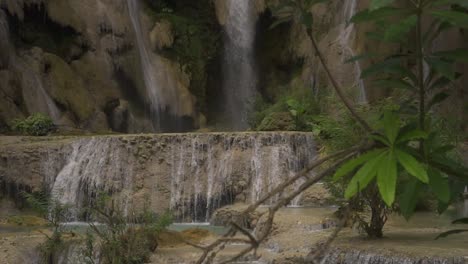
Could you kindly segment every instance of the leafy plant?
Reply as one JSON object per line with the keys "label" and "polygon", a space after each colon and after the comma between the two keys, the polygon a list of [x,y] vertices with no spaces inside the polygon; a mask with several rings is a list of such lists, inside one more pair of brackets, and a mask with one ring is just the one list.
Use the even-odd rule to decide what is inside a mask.
{"label": "leafy plant", "polygon": [[51,118],[41,113],[35,113],[23,120],[17,119],[13,121],[12,129],[20,133],[29,135],[34,136],[44,136],[55,130],[55,126]]}
{"label": "leafy plant", "polygon": [[[148,210],[146,205],[142,214],[134,220],[138,220],[138,224],[130,223],[124,213],[114,205],[112,200],[109,207],[104,206],[108,203],[108,197],[101,195],[98,204],[89,209],[93,214],[98,222],[103,224],[103,226],[99,226],[93,223],[90,224],[91,232],[87,234],[86,241],[86,246],[84,252],[84,261],[88,263],[94,263],[96,249],[99,254],[99,263],[116,264],[129,264],[146,263],[149,259],[151,253],[155,251],[158,245],[157,241],[157,237],[159,233],[172,223],[172,217],[168,213],[158,217],[158,216]],[[95,248],[95,237],[97,239],[98,249]]]}
{"label": "leafy plant", "polygon": [[30,194],[30,193],[23,192],[22,194],[29,206],[47,220],[52,228],[52,234],[50,235],[43,233],[46,238],[46,241],[40,244],[38,248],[41,258],[41,263],[48,264],[55,263],[55,259],[57,255],[63,248],[64,242],[63,237],[64,231],[61,223],[66,220],[67,213],[70,206],[62,204],[58,201],[49,198],[42,192]]}
{"label": "leafy plant", "polygon": [[[439,133],[431,122],[431,109],[448,98],[450,85],[461,76],[455,70],[456,63],[468,63],[468,51],[464,49],[430,52],[430,46],[440,33],[451,28],[466,28],[468,24],[467,1],[453,0],[428,0],[406,1],[406,7],[393,7],[394,0],[371,0],[369,8],[355,15],[351,21],[355,23],[372,22],[375,27],[375,31],[367,33],[369,38],[388,43],[398,43],[411,47],[408,51],[390,55],[379,61],[363,71],[361,77],[371,79],[373,86],[379,88],[403,89],[408,99],[398,103],[401,105],[395,110],[385,110],[381,115],[380,125],[372,126],[361,116],[344,94],[342,89],[329,70],[325,59],[319,49],[312,30],[313,18],[310,12],[311,6],[321,1],[282,1],[273,13],[278,19],[271,27],[287,22],[297,23],[306,28],[314,49],[336,93],[351,115],[363,128],[368,134],[368,150],[342,165],[333,176],[337,180],[347,175],[352,175],[344,195],[349,199],[369,188],[377,188],[382,199],[388,207],[393,207],[400,186],[402,190],[399,200],[400,211],[407,219],[413,214],[418,197],[420,187],[428,186],[438,198],[440,211],[444,211],[456,190],[451,188],[449,180],[468,181],[467,170],[449,155],[452,146],[440,144]],[[363,54],[349,61],[368,58],[378,59],[379,54]],[[422,25],[422,16],[431,20],[430,27],[424,32]],[[370,205],[373,214],[376,206],[381,206],[377,202]],[[414,41],[414,46],[410,45],[409,39]]]}

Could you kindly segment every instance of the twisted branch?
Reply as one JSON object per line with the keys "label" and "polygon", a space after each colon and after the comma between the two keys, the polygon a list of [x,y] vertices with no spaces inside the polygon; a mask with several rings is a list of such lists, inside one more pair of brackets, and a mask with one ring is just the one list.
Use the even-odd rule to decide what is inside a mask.
{"label": "twisted branch", "polygon": [[[237,254],[229,259],[220,263],[228,263],[237,260],[252,251],[256,252],[260,244],[270,235],[273,225],[275,215],[278,210],[289,203],[302,192],[325,177],[330,175],[341,165],[360,152],[371,148],[372,146],[361,145],[347,150],[341,151],[326,157],[317,160],[304,169],[295,176],[287,180],[271,191],[263,196],[260,200],[246,208],[241,214],[246,216],[254,211],[269,198],[282,191],[302,177],[306,177],[306,181],[299,186],[296,190],[280,200],[269,209],[268,213],[268,217],[260,234],[256,236],[247,230],[241,227],[236,223],[232,222],[228,232],[220,238],[213,242],[207,246],[195,246],[196,248],[201,249],[203,253],[196,263],[199,264],[207,264],[213,262],[217,254],[225,248],[226,244],[233,241],[235,235],[239,232],[248,238],[241,240],[249,246]],[[340,159],[319,174],[307,177],[308,173],[326,162],[338,158]],[[327,244],[328,247],[341,229],[340,228]]]}

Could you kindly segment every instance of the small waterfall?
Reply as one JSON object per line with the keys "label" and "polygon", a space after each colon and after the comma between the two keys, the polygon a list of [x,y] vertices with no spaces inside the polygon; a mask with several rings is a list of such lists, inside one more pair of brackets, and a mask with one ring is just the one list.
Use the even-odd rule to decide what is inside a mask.
{"label": "small waterfall", "polygon": [[80,219],[81,210],[95,201],[95,200],[101,192],[105,194],[112,194],[117,203],[126,215],[131,201],[131,196],[133,189],[133,168],[134,162],[131,155],[124,149],[119,147],[119,139],[109,137],[107,138],[100,138],[82,139],[72,144],[72,151],[69,155],[67,163],[59,173],[56,178],[51,189],[52,197],[63,205],[73,205],[73,209],[70,213],[69,220],[75,220]]}
{"label": "small waterfall", "polygon": [[253,0],[226,0],[226,4],[228,12],[225,27],[226,32],[225,39],[223,71],[224,82],[223,83],[223,88],[225,99],[225,113],[232,129],[237,130],[243,130],[248,128],[247,118],[252,106],[256,93],[256,86],[257,82],[256,75],[254,53],[254,49],[257,17]]}
{"label": "small waterfall", "polygon": [[[218,208],[224,205],[233,203],[235,198],[244,197],[244,202],[254,202],[273,189],[286,179],[293,176],[315,157],[315,145],[311,136],[307,134],[247,134],[233,135],[227,134],[216,137],[193,137],[179,143],[180,144],[172,154],[171,197],[171,207],[181,221],[209,221],[211,214]],[[299,183],[283,194],[279,194],[269,200],[268,204],[275,203],[281,196],[298,187]],[[300,198],[299,196],[290,205],[298,205]]]}
{"label": "small waterfall", "polygon": [[[23,95],[27,103],[29,113],[41,112],[50,116],[56,125],[60,125],[60,119],[61,115],[60,111],[53,100],[46,91],[43,85],[42,79],[30,66],[25,63],[15,59],[16,62],[14,63],[16,70],[22,74],[21,82],[23,89]],[[35,90],[27,90],[31,88]]]}
{"label": "small waterfall", "polygon": [[[357,4],[358,0],[344,0],[344,10],[343,16],[345,19],[343,32],[341,34],[338,38],[338,40],[344,51],[350,58],[357,56],[354,51],[350,45],[354,39],[355,35],[355,27],[353,23],[350,23],[351,18],[356,14],[357,10]],[[361,78],[362,69],[359,61],[355,61],[354,64],[355,69],[354,72],[355,80],[357,83],[357,88],[359,89],[359,93],[357,98],[357,102],[361,104],[367,104],[367,95],[364,82]]]}

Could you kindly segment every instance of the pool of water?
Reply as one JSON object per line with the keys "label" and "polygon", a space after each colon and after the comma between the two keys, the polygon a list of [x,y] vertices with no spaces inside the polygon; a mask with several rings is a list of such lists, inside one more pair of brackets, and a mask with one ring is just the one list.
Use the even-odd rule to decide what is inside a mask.
{"label": "pool of water", "polygon": [[209,224],[211,223],[173,223],[167,228],[170,230],[179,232],[190,229],[201,229],[210,231],[212,233],[219,235],[224,235],[228,230],[228,228],[223,226],[214,226]]}

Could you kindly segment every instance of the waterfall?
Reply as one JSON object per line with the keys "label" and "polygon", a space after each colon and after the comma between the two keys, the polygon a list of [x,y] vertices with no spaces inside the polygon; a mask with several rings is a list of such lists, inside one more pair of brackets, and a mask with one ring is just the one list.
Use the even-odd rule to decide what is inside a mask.
{"label": "waterfall", "polygon": [[239,130],[243,130],[248,128],[247,118],[252,108],[252,104],[256,95],[256,85],[257,83],[255,65],[254,50],[257,17],[255,9],[255,4],[253,0],[226,0],[227,12],[227,17],[225,27],[226,32],[225,37],[223,72],[223,89],[225,100],[225,113],[232,129]]}
{"label": "waterfall", "polygon": [[162,72],[166,70],[164,66],[155,55],[147,49],[145,34],[142,29],[140,18],[139,0],[127,0],[127,6],[132,26],[135,34],[137,47],[138,47],[139,58],[148,102],[149,103],[154,126],[156,131],[161,131],[162,127],[162,118],[163,112],[167,110],[166,107],[177,107],[175,103],[178,97],[172,93],[171,93],[173,101],[169,101],[164,92],[164,85],[167,85],[166,89],[172,89],[172,92],[175,92],[172,84],[168,85],[163,83],[165,78],[169,83],[169,80],[166,72]]}
{"label": "waterfall", "polygon": [[[168,134],[145,136],[108,136],[84,138],[68,143],[66,148],[55,149],[45,155],[42,168],[46,168],[58,160],[62,169],[41,170],[46,174],[43,180],[48,183],[53,198],[63,204],[73,205],[74,209],[70,213],[69,220],[77,221],[89,219],[82,209],[94,204],[99,194],[109,194],[119,209],[129,216],[141,209],[144,202],[150,202],[149,207],[159,212],[170,209],[178,221],[187,222],[208,222],[214,210],[237,201],[248,203],[254,202],[306,166],[315,156],[315,144],[311,133],[281,132],[266,132],[264,133],[217,133],[195,134]],[[270,205],[299,186],[295,185],[267,201]],[[297,205],[300,198],[293,200],[292,205]]]}
{"label": "waterfall", "polygon": [[41,78],[28,64],[18,60],[19,59],[15,59],[14,67],[20,72],[22,77],[21,82],[23,89],[23,96],[27,104],[29,113],[40,112],[49,115],[56,125],[60,125],[61,121],[60,120],[61,115],[60,111],[54,102],[45,89]]}
{"label": "waterfall", "polygon": [[134,162],[131,155],[124,149],[120,148],[118,138],[108,138],[100,138],[82,139],[72,144],[72,150],[69,155],[67,163],[56,177],[51,189],[53,199],[64,205],[72,205],[73,208],[70,213],[69,220],[77,220],[83,212],[81,210],[93,203],[100,193],[111,194],[126,216],[131,199],[131,194],[133,187],[133,168]]}
{"label": "waterfall", "polygon": [[[304,168],[307,163],[315,157],[315,146],[312,136],[308,134],[259,134],[254,133],[250,134],[228,134],[217,137],[198,136],[189,138],[181,142],[172,153],[171,198],[170,206],[179,219],[183,221],[209,221],[211,214],[218,208],[224,205],[233,203],[235,198],[244,197],[243,202],[255,202],[289,177],[293,177],[297,172]],[[266,204],[272,204],[286,194],[296,189],[298,184],[268,200]],[[291,205],[299,205],[300,196],[291,203]]]}
{"label": "waterfall", "polygon": [[[356,56],[356,55],[350,44],[354,40],[355,34],[355,27],[353,23],[349,23],[352,17],[356,14],[357,10],[357,4],[358,0],[344,0],[344,10],[343,16],[345,19],[343,32],[341,34],[338,38],[340,44],[348,55],[351,58]],[[356,60],[354,63],[355,70],[354,71],[355,81],[357,82],[357,86],[359,93],[357,98],[357,102],[361,104],[367,104],[367,95],[364,82],[361,78],[362,69],[360,63]]]}

